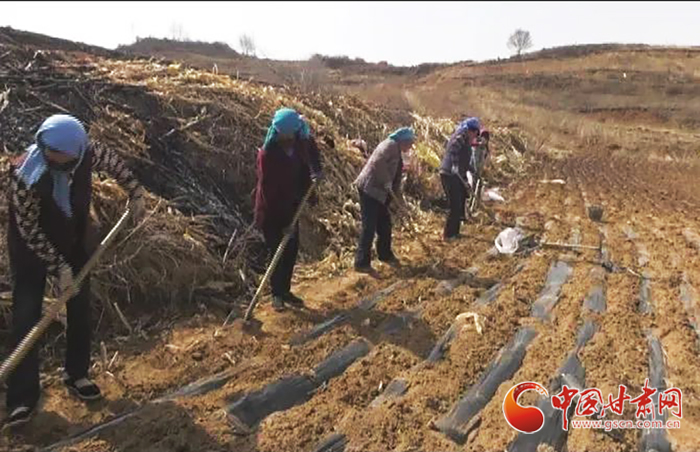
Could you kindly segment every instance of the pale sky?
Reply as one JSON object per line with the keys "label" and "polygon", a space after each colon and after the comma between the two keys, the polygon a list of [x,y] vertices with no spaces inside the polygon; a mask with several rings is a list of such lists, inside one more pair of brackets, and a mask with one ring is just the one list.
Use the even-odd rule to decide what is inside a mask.
{"label": "pale sky", "polygon": [[245,32],[253,37],[261,55],[275,59],[306,59],[315,53],[359,57],[371,62],[385,61],[398,65],[411,65],[427,62],[481,61],[511,55],[505,41],[517,27],[531,32],[534,45],[531,50],[574,44],[609,43],[634,43],[687,46],[700,45],[700,2],[25,2],[0,2],[0,25],[110,48],[133,42],[136,36],[172,37],[175,26],[179,24],[191,40],[222,41],[239,51],[238,37]]}

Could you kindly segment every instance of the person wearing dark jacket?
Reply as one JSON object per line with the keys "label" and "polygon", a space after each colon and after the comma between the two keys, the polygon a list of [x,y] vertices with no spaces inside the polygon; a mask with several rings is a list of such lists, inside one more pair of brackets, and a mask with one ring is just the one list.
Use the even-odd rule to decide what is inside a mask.
{"label": "person wearing dark jacket", "polygon": [[372,245],[376,233],[377,239],[377,252],[379,260],[394,265],[399,263],[391,248],[391,221],[389,206],[393,195],[399,198],[403,165],[402,154],[406,154],[411,148],[415,140],[415,135],[411,128],[405,127],[397,130],[375,148],[354,183],[359,192],[362,223],[361,233],[358,242],[354,266],[356,271],[363,273],[372,273],[371,260]]}
{"label": "person wearing dark jacket", "polygon": [[465,204],[468,194],[467,187],[467,172],[476,173],[473,164],[473,153],[472,144],[479,135],[480,127],[478,118],[468,118],[460,124],[455,132],[448,141],[445,153],[441,162],[440,173],[442,185],[446,195],[449,207],[449,212],[443,232],[443,238],[449,242],[461,237],[460,230],[461,220],[464,216]]}
{"label": "person wearing dark jacket", "polygon": [[[319,150],[306,122],[297,112],[289,108],[282,108],[275,113],[262,148],[259,149],[257,159],[257,184],[255,198],[255,224],[262,231],[271,260],[291,224],[294,216],[305,194],[311,187],[312,180],[320,180],[322,172]],[[272,307],[277,311],[285,310],[285,303],[295,306],[303,306],[303,300],[291,293],[291,282],[298,253],[299,241],[299,228],[297,224],[276,267],[271,276]],[[315,195],[313,194],[308,202],[315,204]]]}
{"label": "person wearing dark jacket", "polygon": [[[35,136],[35,143],[10,164],[8,179],[10,184],[7,240],[13,286],[11,347],[13,351],[40,318],[47,275],[58,277],[61,293],[73,289],[73,278],[86,263],[94,250],[88,249],[89,214],[92,192],[92,171],[104,171],[112,174],[130,194],[129,206],[137,219],[143,214],[143,189],[118,157],[95,143],[91,143],[81,122],[70,115],[54,115],[44,121]],[[101,398],[100,389],[89,378],[91,334],[90,307],[90,284],[88,275],[79,290],[67,303],[67,342],[64,383],[71,392],[85,401]],[[40,396],[39,363],[38,351],[36,345],[9,376],[6,398],[8,417],[5,425],[12,426],[27,422],[35,410]]]}

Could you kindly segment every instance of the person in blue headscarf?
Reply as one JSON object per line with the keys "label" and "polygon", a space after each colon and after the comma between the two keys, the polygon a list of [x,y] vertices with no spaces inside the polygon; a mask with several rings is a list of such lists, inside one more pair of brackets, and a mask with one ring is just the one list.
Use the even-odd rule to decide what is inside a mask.
{"label": "person in blue headscarf", "polygon": [[[87,262],[92,252],[86,239],[91,227],[89,217],[93,170],[109,172],[130,194],[129,206],[138,220],[143,214],[143,189],[116,155],[91,142],[81,122],[71,115],[54,115],[44,121],[35,135],[35,143],[13,161],[8,176],[11,186],[7,240],[13,287],[11,348],[15,348],[41,317],[46,276],[58,276],[61,293],[73,292],[73,278]],[[91,331],[89,294],[90,296],[89,276],[67,304],[67,341],[64,383],[71,392],[83,400],[92,400],[101,397],[100,389],[89,379]],[[29,352],[9,377],[6,401],[8,417],[5,425],[14,426],[27,422],[35,410],[40,394],[38,352],[36,348]]]}
{"label": "person in blue headscarf", "polygon": [[451,241],[461,238],[460,229],[461,223],[465,210],[465,203],[469,194],[469,186],[467,182],[467,171],[474,175],[476,170],[474,166],[473,148],[480,133],[481,126],[477,117],[470,117],[460,123],[448,141],[440,168],[440,174],[442,185],[446,195],[449,206],[449,213],[447,217],[443,233],[444,240]]}
{"label": "person in blue headscarf", "polygon": [[356,251],[354,267],[357,272],[364,273],[370,273],[374,271],[371,265],[372,244],[376,233],[377,239],[377,252],[379,260],[394,266],[399,265],[399,261],[392,251],[391,244],[392,228],[389,207],[392,197],[402,198],[400,194],[403,160],[413,146],[415,139],[414,130],[408,127],[403,127],[395,131],[375,148],[354,183],[359,192],[362,223],[361,231]]}
{"label": "person in blue headscarf", "polygon": [[[290,108],[281,108],[275,112],[262,147],[258,150],[257,171],[258,179],[255,194],[255,223],[263,234],[270,258],[274,255],[290,225],[303,197],[310,188],[312,181],[322,179],[322,173],[320,155],[315,138],[311,134],[307,122],[299,113]],[[304,305],[303,300],[291,292],[291,281],[298,253],[299,239],[299,229],[297,224],[270,279],[273,310],[283,311],[286,304],[299,307]],[[316,196],[312,194],[310,204],[316,204]]]}

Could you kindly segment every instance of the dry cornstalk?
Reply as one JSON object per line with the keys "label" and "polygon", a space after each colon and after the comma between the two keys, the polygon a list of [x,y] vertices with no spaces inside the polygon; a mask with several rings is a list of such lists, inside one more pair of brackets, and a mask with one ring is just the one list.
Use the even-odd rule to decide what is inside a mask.
{"label": "dry cornstalk", "polygon": [[227,352],[222,355],[222,356],[233,365],[237,364],[236,363],[236,360],[231,356],[230,352]]}
{"label": "dry cornstalk", "polygon": [[115,351],[115,352],[112,358],[108,364],[107,367],[108,372],[112,367],[115,362],[117,357],[119,353],[119,351]]}
{"label": "dry cornstalk", "polygon": [[227,247],[222,260],[222,265],[224,265],[225,266],[229,251],[230,251],[231,247],[231,246],[238,231],[238,229],[235,229],[230,238],[228,242]]}
{"label": "dry cornstalk", "polygon": [[184,351],[186,351],[186,352],[192,349],[201,343],[201,339],[196,339],[186,347],[185,347]]}
{"label": "dry cornstalk", "polygon": [[463,323],[462,330],[468,329],[468,325],[466,324],[468,319],[473,318],[474,320],[475,327],[479,335],[483,334],[483,329],[482,322],[480,317],[477,313],[471,312],[460,313],[457,317],[456,315],[455,321],[459,323]]}
{"label": "dry cornstalk", "polygon": [[128,331],[130,335],[133,333],[133,330],[129,323],[116,302],[113,302],[112,304],[118,316],[122,323]]}

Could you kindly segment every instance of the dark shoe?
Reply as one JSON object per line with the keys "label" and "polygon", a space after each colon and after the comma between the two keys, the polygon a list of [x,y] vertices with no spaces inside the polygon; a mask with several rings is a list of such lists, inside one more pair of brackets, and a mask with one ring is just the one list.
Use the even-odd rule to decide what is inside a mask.
{"label": "dark shoe", "polygon": [[290,292],[285,296],[284,301],[289,304],[296,307],[304,307],[304,301],[300,298]]}
{"label": "dark shoe", "polygon": [[273,309],[278,312],[281,312],[285,310],[284,300],[279,296],[273,296],[272,302],[271,304]]}
{"label": "dark shoe", "polygon": [[69,378],[64,379],[64,383],[70,392],[82,400],[89,401],[101,399],[102,395],[98,386],[90,380],[86,378],[75,379]]}
{"label": "dark shoe", "polygon": [[463,236],[462,234],[458,234],[453,236],[447,237],[444,238],[445,241],[450,243],[463,238]]}
{"label": "dark shoe", "polygon": [[3,428],[11,428],[23,425],[30,421],[32,416],[34,412],[34,407],[29,406],[25,405],[22,405],[10,410],[10,413],[5,422]]}
{"label": "dark shoe", "polygon": [[374,270],[371,265],[355,265],[354,270],[359,273],[363,273],[368,274],[374,273]]}
{"label": "dark shoe", "polygon": [[380,258],[379,260],[384,263],[391,266],[396,266],[394,267],[400,266],[400,262],[397,257],[392,255],[387,259],[382,259]]}

